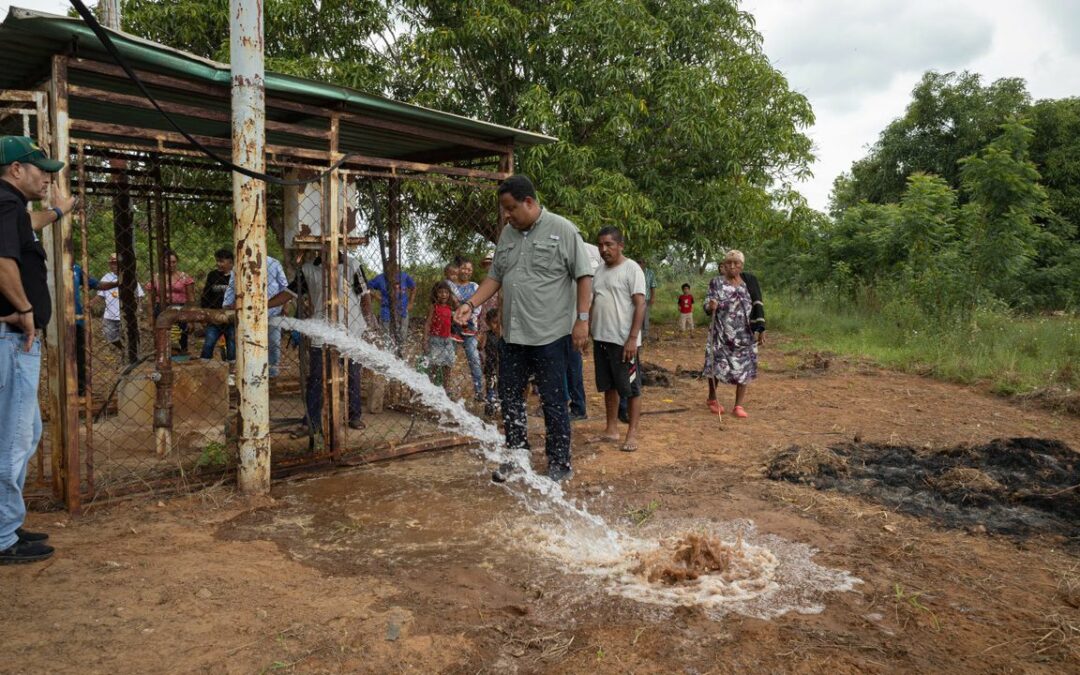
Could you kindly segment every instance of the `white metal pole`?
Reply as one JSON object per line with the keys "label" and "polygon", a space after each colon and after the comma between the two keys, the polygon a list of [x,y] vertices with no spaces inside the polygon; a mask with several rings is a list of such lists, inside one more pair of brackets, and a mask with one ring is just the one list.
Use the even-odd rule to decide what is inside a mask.
{"label": "white metal pole", "polygon": [[103,26],[117,31],[121,30],[120,0],[101,0],[100,3],[101,12],[100,21]]}
{"label": "white metal pole", "polygon": [[[270,483],[269,388],[266,258],[266,186],[264,182],[233,172],[234,234],[236,259],[235,272],[237,319],[236,331],[240,429],[239,434],[239,486],[244,493],[257,494],[269,492]],[[262,2],[258,0],[230,0],[230,37],[232,80],[232,155],[234,163],[258,172],[265,172],[265,99]]]}

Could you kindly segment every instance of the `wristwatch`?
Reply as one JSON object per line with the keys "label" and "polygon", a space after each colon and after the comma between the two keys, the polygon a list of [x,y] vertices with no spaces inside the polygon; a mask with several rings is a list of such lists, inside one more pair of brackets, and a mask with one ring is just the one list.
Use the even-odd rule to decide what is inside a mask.
{"label": "wristwatch", "polygon": [[589,320],[589,316],[590,316],[588,312],[578,312],[577,317],[578,321],[581,321],[586,322]]}

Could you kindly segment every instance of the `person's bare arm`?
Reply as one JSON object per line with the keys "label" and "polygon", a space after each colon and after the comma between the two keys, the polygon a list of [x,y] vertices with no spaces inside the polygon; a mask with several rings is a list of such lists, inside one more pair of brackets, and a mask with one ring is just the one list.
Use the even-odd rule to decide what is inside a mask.
{"label": "person's bare arm", "polygon": [[[40,231],[49,225],[54,223],[59,219],[53,210],[50,208],[30,213],[32,229],[35,231]],[[73,195],[62,199],[57,199],[53,205],[61,209],[64,214],[68,214],[72,211],[77,200]]]}
{"label": "person's bare arm", "polygon": [[497,293],[501,286],[500,282],[496,281],[489,276],[484,279],[479,285],[477,291],[471,296],[467,302],[461,304],[454,313],[454,321],[460,325],[466,325],[471,317],[475,307],[479,307],[496,293]]}
{"label": "person's bare arm", "polygon": [[0,291],[19,313],[16,320],[6,322],[18,327],[26,337],[25,350],[29,351],[33,343],[34,335],[34,319],[32,311],[25,312],[33,309],[31,304],[27,298],[22,283],[18,264],[13,258],[0,258]]}
{"label": "person's bare arm", "polygon": [[286,289],[281,291],[272,297],[268,299],[267,304],[268,309],[285,305],[295,297],[292,291]]}
{"label": "person's bare arm", "polygon": [[634,312],[629,336],[624,345],[623,360],[628,362],[633,360],[636,355],[638,350],[638,346],[637,342],[644,320],[646,305],[643,294],[635,294],[631,296],[634,307]]}
{"label": "person's bare arm", "polygon": [[[592,276],[582,276],[577,279],[577,314],[589,313],[592,302]],[[576,316],[572,331],[572,340],[575,347],[579,352],[584,352],[587,347],[589,339],[589,321],[579,321]]]}

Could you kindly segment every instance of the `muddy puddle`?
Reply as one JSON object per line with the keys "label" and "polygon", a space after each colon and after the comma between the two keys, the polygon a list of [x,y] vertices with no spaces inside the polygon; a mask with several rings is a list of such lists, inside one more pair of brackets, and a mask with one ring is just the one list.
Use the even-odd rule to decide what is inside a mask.
{"label": "muddy puddle", "polygon": [[1022,537],[1044,534],[1058,536],[1068,547],[1080,547],[1080,454],[1060,441],[1035,438],[1006,438],[979,445],[961,445],[942,448],[918,448],[901,445],[844,443],[827,447],[791,447],[775,455],[766,471],[770,479],[809,484],[819,489],[857,495],[911,515],[928,518],[943,526]]}
{"label": "muddy puddle", "polygon": [[[456,614],[507,612],[574,623],[598,612],[660,618],[681,607],[696,607],[717,621],[730,612],[766,619],[792,612],[815,613],[823,611],[828,593],[849,590],[859,581],[845,572],[816,566],[812,547],[757,532],[753,523],[746,520],[727,522],[684,520],[659,521],[631,533],[614,531],[617,547],[588,529],[549,513],[533,513],[504,489],[492,485],[476,461],[460,454],[441,453],[296,482],[282,489],[275,507],[247,514],[222,526],[218,537],[231,540],[271,540],[293,558],[333,575],[368,575],[387,578],[402,591],[397,604],[434,603]],[[607,499],[590,499],[590,508],[604,516]]]}

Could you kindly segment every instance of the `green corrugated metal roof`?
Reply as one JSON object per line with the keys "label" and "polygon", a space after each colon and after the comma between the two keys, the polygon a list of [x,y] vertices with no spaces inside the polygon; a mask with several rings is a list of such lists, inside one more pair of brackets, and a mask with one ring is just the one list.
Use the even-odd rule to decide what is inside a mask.
{"label": "green corrugated metal roof", "polygon": [[[492,142],[512,140],[517,147],[555,142],[552,137],[413,105],[322,82],[269,72],[265,76],[267,95],[323,107],[401,122],[435,131],[450,132]],[[111,62],[96,36],[81,20],[12,7],[0,28],[0,61],[6,65],[0,75],[0,89],[26,89],[48,77],[52,55],[75,52],[79,57]],[[133,68],[199,81],[227,88],[231,85],[230,66],[123,33],[111,31],[114,44]],[[457,147],[452,144],[379,130],[363,128],[361,134],[351,127],[342,129],[341,150],[393,158]],[[84,100],[72,100],[72,117],[154,129],[172,130],[157,112]],[[74,83],[126,94],[139,95],[132,83],[72,70],[70,79]],[[173,115],[192,133],[228,137],[230,124]],[[268,143],[318,148],[319,140],[268,131]],[[164,101],[191,102],[165,89],[147,87]],[[228,104],[200,100],[199,106],[228,112]],[[281,113],[280,121],[304,124],[303,115]],[[267,119],[276,119],[276,111],[270,110]]]}

